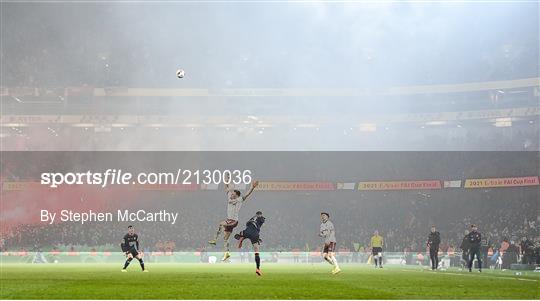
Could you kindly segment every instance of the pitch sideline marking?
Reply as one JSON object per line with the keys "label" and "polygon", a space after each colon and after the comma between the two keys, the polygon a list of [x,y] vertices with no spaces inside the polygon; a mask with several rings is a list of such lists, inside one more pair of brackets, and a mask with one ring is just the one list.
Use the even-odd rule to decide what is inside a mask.
{"label": "pitch sideline marking", "polygon": [[[510,279],[514,280],[529,281],[536,282],[539,280],[523,278],[518,278],[503,276],[493,276],[492,278]],[[481,276],[476,274],[467,274],[463,273],[463,274],[452,272],[448,272],[446,273],[436,273],[439,274],[444,275],[463,276],[472,276],[489,277],[490,275],[485,276]],[[409,271],[416,272],[422,272],[424,271],[412,270],[406,270],[402,269],[402,271],[409,272]]]}

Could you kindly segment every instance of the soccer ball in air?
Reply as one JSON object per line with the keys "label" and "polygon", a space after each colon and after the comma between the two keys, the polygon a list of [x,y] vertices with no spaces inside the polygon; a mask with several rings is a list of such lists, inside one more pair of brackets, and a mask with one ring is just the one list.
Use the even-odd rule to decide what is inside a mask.
{"label": "soccer ball in air", "polygon": [[184,78],[185,74],[185,71],[182,69],[178,69],[176,72],[176,76],[179,78]]}

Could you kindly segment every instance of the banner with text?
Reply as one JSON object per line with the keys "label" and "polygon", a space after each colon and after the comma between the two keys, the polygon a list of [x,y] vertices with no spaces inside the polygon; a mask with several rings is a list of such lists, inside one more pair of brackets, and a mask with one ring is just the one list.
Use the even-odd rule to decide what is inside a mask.
{"label": "banner with text", "polygon": [[335,190],[335,184],[331,182],[260,182],[256,190],[267,191],[324,191]]}
{"label": "banner with text", "polygon": [[464,187],[467,188],[479,188],[502,187],[525,186],[532,186],[539,185],[539,180],[538,176],[530,176],[526,177],[519,177],[497,178],[473,179],[466,179]]}
{"label": "banner with text", "polygon": [[428,180],[424,181],[381,181],[363,182],[359,182],[358,190],[414,190],[437,189],[441,189],[441,182],[438,180]]}

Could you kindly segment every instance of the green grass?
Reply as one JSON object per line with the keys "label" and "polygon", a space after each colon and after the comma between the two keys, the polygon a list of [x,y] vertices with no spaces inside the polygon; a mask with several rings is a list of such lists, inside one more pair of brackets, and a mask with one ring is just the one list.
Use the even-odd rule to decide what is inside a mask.
{"label": "green grass", "polygon": [[364,265],[343,265],[341,275],[331,275],[329,264],[299,265],[263,264],[264,277],[257,277],[251,264],[238,265],[230,264],[147,264],[150,273],[141,273],[139,265],[133,262],[127,273],[121,273],[119,265],[101,264],[5,264],[1,266],[0,279],[0,299],[540,299],[540,275],[530,272],[522,272],[522,275],[516,275],[511,271],[486,271],[481,274],[460,272],[456,270],[433,272],[416,267],[387,267],[379,269]]}

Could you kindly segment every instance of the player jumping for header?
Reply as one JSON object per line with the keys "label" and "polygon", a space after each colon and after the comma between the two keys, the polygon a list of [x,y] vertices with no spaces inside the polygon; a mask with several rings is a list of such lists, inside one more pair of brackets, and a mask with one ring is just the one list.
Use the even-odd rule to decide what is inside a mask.
{"label": "player jumping for header", "polygon": [[[239,190],[231,190],[228,184],[225,185],[225,189],[227,194],[227,219],[221,222],[220,223],[214,239],[209,241],[209,244],[215,245],[220,234],[223,230],[224,248],[224,255],[221,261],[225,261],[231,256],[229,250],[229,237],[233,230],[238,224],[239,216],[239,212],[243,204],[249,197],[253,193],[254,189],[258,186],[258,181],[254,181],[251,186],[247,192],[243,197]],[[226,183],[229,182],[229,178],[226,178]]]}
{"label": "player jumping for header", "polygon": [[333,223],[329,219],[329,214],[325,212],[320,214],[322,223],[321,223],[319,236],[324,238],[323,256],[326,261],[334,267],[331,274],[337,274],[341,272],[341,270],[334,255],[334,251],[336,246],[335,229]]}
{"label": "player jumping for header", "polygon": [[260,276],[262,275],[260,268],[260,258],[259,254],[260,248],[260,243],[261,241],[259,236],[261,228],[265,221],[265,217],[263,216],[261,211],[257,211],[255,216],[252,217],[246,224],[246,228],[242,231],[234,236],[239,241],[238,248],[242,248],[242,244],[245,238],[250,240],[252,244],[255,255],[256,269],[256,274]]}

